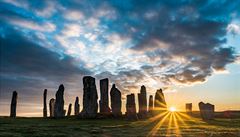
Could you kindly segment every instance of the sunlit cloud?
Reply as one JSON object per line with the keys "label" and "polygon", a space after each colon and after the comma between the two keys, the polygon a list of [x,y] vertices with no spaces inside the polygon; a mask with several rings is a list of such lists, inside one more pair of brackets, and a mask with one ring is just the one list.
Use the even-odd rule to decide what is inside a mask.
{"label": "sunlit cloud", "polygon": [[56,27],[53,23],[47,22],[39,24],[35,22],[22,19],[10,19],[9,22],[14,25],[28,29],[29,29],[37,31],[46,32],[50,32],[55,31]]}
{"label": "sunlit cloud", "polygon": [[75,10],[67,10],[64,14],[64,18],[68,20],[75,21],[79,21],[84,19],[84,15],[81,11]]}
{"label": "sunlit cloud", "polygon": [[239,24],[232,23],[227,26],[227,31],[232,34],[237,35],[235,34],[240,34],[240,24]]}

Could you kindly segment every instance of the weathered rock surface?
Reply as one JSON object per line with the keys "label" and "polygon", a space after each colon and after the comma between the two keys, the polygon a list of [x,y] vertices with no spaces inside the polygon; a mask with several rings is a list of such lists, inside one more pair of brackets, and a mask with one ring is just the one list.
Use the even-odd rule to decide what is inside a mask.
{"label": "weathered rock surface", "polygon": [[47,101],[46,103],[47,97],[47,89],[45,89],[43,95],[43,117],[46,118],[47,118]]}
{"label": "weathered rock surface", "polygon": [[202,102],[201,102],[197,105],[199,105],[199,108],[201,116],[203,120],[210,120],[214,119],[214,112],[215,106],[209,103],[206,103],[206,104]]}
{"label": "weathered rock surface", "polygon": [[79,103],[79,99],[80,98],[76,97],[74,109],[74,113],[75,115],[79,115],[80,106]]}
{"label": "weathered rock surface", "polygon": [[162,91],[162,89],[161,89],[157,90],[157,91],[155,95],[154,106],[154,110],[157,111],[166,111],[167,110],[167,106],[164,95]]}
{"label": "weathered rock surface", "polygon": [[134,94],[129,94],[131,95],[127,95],[126,111],[126,113],[127,119],[132,120],[137,120],[138,118],[136,112],[135,98]]}
{"label": "weathered rock surface", "polygon": [[109,103],[108,92],[109,88],[108,90],[109,82],[108,78],[104,78],[106,79],[101,79],[100,82],[100,91],[101,97],[99,102],[100,108],[100,113],[103,114],[110,114],[110,110],[111,111],[109,107]]}
{"label": "weathered rock surface", "polygon": [[121,97],[121,93],[115,86],[115,84],[113,84],[110,92],[111,100],[111,105],[112,113],[114,117],[118,117],[122,115],[121,108],[122,104]]}
{"label": "weathered rock surface", "polygon": [[70,103],[68,107],[67,117],[68,116],[72,115],[71,114],[72,108],[72,104]]}
{"label": "weathered rock surface", "polygon": [[147,101],[146,88],[143,84],[141,87],[140,93],[138,93],[138,97],[139,109],[138,117],[141,118],[146,118],[147,114]]}
{"label": "weathered rock surface", "polygon": [[87,76],[83,77],[83,87],[84,85],[83,91],[84,89],[83,98],[83,109],[81,113],[81,116],[84,118],[95,118],[97,114],[98,107],[98,103],[97,102],[98,98],[97,91],[95,83],[95,78],[94,78],[90,76]]}
{"label": "weathered rock surface", "polygon": [[186,112],[188,115],[192,115],[192,103],[186,103]]}
{"label": "weathered rock surface", "polygon": [[54,112],[54,117],[56,118],[60,118],[65,116],[65,112],[66,112],[64,109],[64,86],[61,84],[59,87],[59,88],[55,95],[56,99],[55,101]]}
{"label": "weathered rock surface", "polygon": [[153,113],[154,108],[153,103],[153,96],[151,94],[149,97],[149,106],[148,111],[151,116]]}
{"label": "weathered rock surface", "polygon": [[55,99],[53,97],[51,100],[50,98],[49,105],[49,111],[51,119],[53,116],[54,118],[54,113]]}
{"label": "weathered rock surface", "polygon": [[12,95],[11,106],[10,113],[10,117],[16,118],[14,117],[16,117],[16,113],[17,101],[17,93],[15,90]]}

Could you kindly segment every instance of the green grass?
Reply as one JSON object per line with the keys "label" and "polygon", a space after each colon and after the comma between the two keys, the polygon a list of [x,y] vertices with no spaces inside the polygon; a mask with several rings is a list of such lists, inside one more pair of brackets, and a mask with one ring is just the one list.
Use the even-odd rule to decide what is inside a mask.
{"label": "green grass", "polygon": [[[88,120],[78,119],[73,117],[61,119],[55,119],[33,118],[18,118],[14,119],[10,118],[0,118],[0,137],[6,137],[10,136],[15,137],[21,136],[28,137],[47,137],[51,136],[64,137],[70,136],[69,137],[91,136],[102,137],[100,136],[106,137],[117,136],[121,137],[126,136],[132,137],[137,136],[141,137],[142,136],[189,136],[196,137],[200,136],[204,137],[211,136],[216,136],[231,137],[240,136],[240,119],[216,119],[211,121],[205,122],[197,118],[184,117],[180,115],[180,117],[175,117],[176,119],[175,121],[173,116],[167,116],[164,122],[162,117],[158,118],[154,118],[146,120],[133,121],[110,119],[96,119]],[[162,120],[162,124],[158,125]]]}

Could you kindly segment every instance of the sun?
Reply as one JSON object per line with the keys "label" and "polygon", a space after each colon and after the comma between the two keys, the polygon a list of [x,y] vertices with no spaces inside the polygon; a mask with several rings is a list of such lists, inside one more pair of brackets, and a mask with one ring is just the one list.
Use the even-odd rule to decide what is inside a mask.
{"label": "sun", "polygon": [[170,113],[171,112],[175,112],[176,110],[176,108],[172,106],[172,107],[169,108]]}

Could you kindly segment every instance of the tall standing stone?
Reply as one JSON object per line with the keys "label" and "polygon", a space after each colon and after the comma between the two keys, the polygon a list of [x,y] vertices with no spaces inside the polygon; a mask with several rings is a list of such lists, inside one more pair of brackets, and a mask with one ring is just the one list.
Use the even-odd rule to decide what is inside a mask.
{"label": "tall standing stone", "polygon": [[43,95],[43,117],[46,118],[47,118],[47,102],[46,104],[47,96],[47,89],[45,89]]}
{"label": "tall standing stone", "polygon": [[200,113],[203,120],[209,120],[214,119],[214,112],[215,106],[209,103],[206,103],[206,104],[202,102],[200,102],[199,105]]}
{"label": "tall standing stone", "polygon": [[106,78],[101,80],[100,81],[100,91],[101,97],[99,102],[100,106],[100,113],[105,114],[109,114],[111,110],[110,111],[109,105],[108,90],[109,82],[108,78]]}
{"label": "tall standing stone", "polygon": [[137,120],[138,118],[136,112],[135,98],[134,94],[129,94],[131,95],[127,95],[126,111],[126,115],[129,120]]}
{"label": "tall standing stone", "polygon": [[74,114],[77,115],[79,114],[80,107],[79,103],[79,99],[80,98],[76,97],[74,109]]}
{"label": "tall standing stone", "polygon": [[70,103],[68,107],[67,117],[68,116],[72,115],[71,114],[72,108],[72,104]]}
{"label": "tall standing stone", "polygon": [[64,109],[64,86],[61,84],[59,87],[58,91],[56,93],[55,97],[56,97],[54,109],[54,117],[56,118],[60,118],[65,116],[65,112],[66,112]]}
{"label": "tall standing stone", "polygon": [[153,96],[151,94],[149,97],[149,106],[148,110],[149,114],[151,114],[152,116],[154,108],[153,105]]}
{"label": "tall standing stone", "polygon": [[186,112],[188,115],[192,115],[192,103],[186,103]]}
{"label": "tall standing stone", "polygon": [[54,113],[55,99],[53,97],[51,100],[50,98],[49,105],[49,111],[51,119],[53,116],[54,118]]}
{"label": "tall standing stone", "polygon": [[122,115],[121,108],[122,104],[121,97],[121,93],[115,86],[115,84],[113,84],[110,92],[111,100],[111,105],[112,113],[114,117],[118,117]]}
{"label": "tall standing stone", "polygon": [[138,95],[139,111],[139,115],[138,113],[139,118],[146,118],[147,114],[147,102],[146,87],[143,85],[142,84],[140,91],[140,93]]}
{"label": "tall standing stone", "polygon": [[16,118],[14,117],[16,117],[16,113],[17,101],[17,93],[15,90],[12,95],[11,105],[10,112],[10,117]]}
{"label": "tall standing stone", "polygon": [[97,102],[98,98],[97,91],[95,83],[95,78],[94,78],[90,76],[87,76],[83,77],[83,87],[84,85],[83,91],[84,89],[83,98],[83,109],[81,113],[82,117],[88,118],[92,118],[96,117],[98,108],[98,104]]}
{"label": "tall standing stone", "polygon": [[158,112],[157,113],[162,111],[166,111],[167,109],[167,105],[165,100],[164,95],[162,91],[162,89],[161,89],[157,90],[157,91],[155,95],[154,106],[154,110]]}

